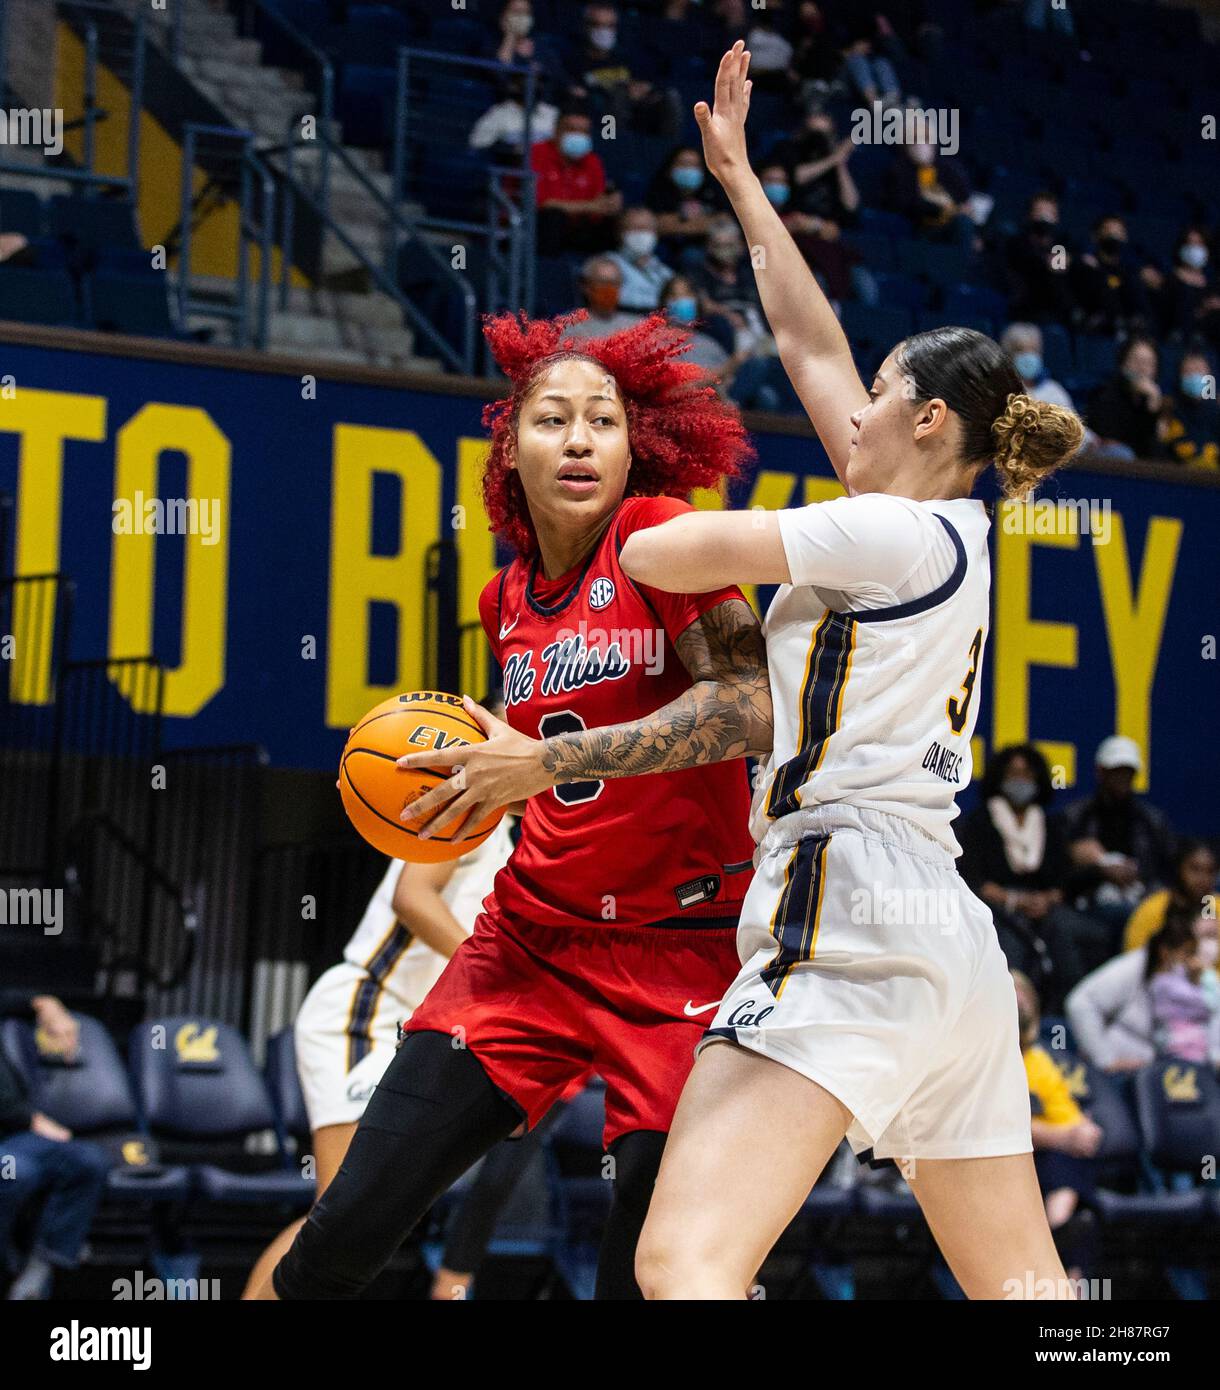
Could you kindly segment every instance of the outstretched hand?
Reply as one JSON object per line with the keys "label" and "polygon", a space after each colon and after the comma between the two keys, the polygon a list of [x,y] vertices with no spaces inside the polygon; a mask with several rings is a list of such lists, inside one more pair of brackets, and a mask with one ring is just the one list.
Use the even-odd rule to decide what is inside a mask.
{"label": "outstretched hand", "polygon": [[703,100],[695,105],[694,114],[701,132],[705,162],[710,172],[723,185],[735,175],[750,169],[745,134],[745,123],[749,108],[752,83],[747,77],[750,55],[740,40],[722,57],[716,77],[713,109]]}
{"label": "outstretched hand", "polygon": [[554,785],[553,777],[542,767],[543,742],[521,734],[465,695],[462,705],[487,735],[486,741],[447,749],[438,756],[435,749],[406,755],[397,760],[398,769],[448,769],[453,775],[405,806],[402,821],[426,821],[419,837],[426,839],[460,823],[459,831],[448,838],[462,841],[496,810],[527,799]]}

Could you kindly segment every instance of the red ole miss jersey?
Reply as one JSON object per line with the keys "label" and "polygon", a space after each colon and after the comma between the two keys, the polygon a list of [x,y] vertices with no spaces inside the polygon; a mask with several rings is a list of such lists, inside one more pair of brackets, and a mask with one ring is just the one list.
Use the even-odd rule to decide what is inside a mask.
{"label": "red ole miss jersey", "polygon": [[[528,800],[518,846],[494,882],[495,907],[518,923],[553,926],[732,925],[752,875],[753,841],[748,831],[749,789],[745,759],[655,774],[562,784]],[[537,564],[517,559],[488,583],[480,597],[480,617],[503,672],[507,722],[525,735],[540,738],[644,718],[692,686],[673,641],[697,618],[723,601],[742,597],[736,587],[705,594],[670,594],[634,583],[618,564],[625,537],[692,508],[672,498],[629,498],[622,503],[595,550],[573,570],[548,582]]]}

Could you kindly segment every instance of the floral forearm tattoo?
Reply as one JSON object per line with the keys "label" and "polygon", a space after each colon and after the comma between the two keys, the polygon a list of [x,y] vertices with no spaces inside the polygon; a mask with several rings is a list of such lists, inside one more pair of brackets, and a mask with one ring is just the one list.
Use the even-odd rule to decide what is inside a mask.
{"label": "floral forearm tattoo", "polygon": [[756,616],[743,600],[724,601],[695,621],[678,637],[675,646],[694,684],[676,699],[641,720],[550,737],[544,742],[543,765],[560,782],[621,777],[692,767],[771,752],[773,717],[764,639]]}

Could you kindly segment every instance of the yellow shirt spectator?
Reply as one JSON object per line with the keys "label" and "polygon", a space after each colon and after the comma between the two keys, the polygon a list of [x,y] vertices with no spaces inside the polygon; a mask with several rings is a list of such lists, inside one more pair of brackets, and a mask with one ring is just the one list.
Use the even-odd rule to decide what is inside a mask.
{"label": "yellow shirt spectator", "polygon": [[1034,1101],[1035,1118],[1052,1125],[1072,1125],[1080,1122],[1084,1116],[1072,1097],[1066,1080],[1048,1052],[1038,1043],[1027,1048],[1023,1054],[1029,1091]]}
{"label": "yellow shirt spectator", "polygon": [[1137,905],[1127,920],[1124,933],[1124,952],[1144,946],[1163,925],[1171,899],[1170,889],[1163,889],[1150,895]]}

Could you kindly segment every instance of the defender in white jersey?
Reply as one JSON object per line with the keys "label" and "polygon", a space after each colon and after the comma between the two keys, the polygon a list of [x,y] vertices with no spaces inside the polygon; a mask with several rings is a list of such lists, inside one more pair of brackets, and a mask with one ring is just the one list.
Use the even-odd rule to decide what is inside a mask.
{"label": "defender in white jersey", "polygon": [[1030,399],[1009,359],[989,337],[960,327],[930,331],[897,344],[866,391],[836,317],[748,165],[744,133],[748,56],[739,43],[721,62],[714,111],[696,106],[708,166],[725,186],[754,253],[758,287],[784,363],[848,496],[785,512],[695,512],[629,538],[619,557],[625,572],[644,584],[695,591],[730,582],[780,585],[764,624],[775,718],[773,746],[752,808],[756,874],[743,906],[738,939],[742,971],[721,1002],[682,1095],[637,1253],[637,1278],[650,1297],[741,1297],[845,1134],[858,1154],[916,1161],[904,1172],[959,1283],[971,1297],[1021,1296],[1030,1285],[1073,1296],[1047,1225],[1032,1159],[1030,1107],[1018,1036],[1015,992],[987,909],[954,870],[956,794],[968,784],[988,621],[988,513],[970,494],[981,473],[993,465],[1006,495],[1021,497],[1078,449],[1084,430],[1072,412]]}

